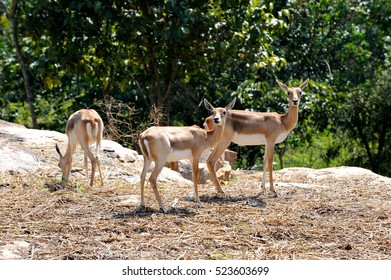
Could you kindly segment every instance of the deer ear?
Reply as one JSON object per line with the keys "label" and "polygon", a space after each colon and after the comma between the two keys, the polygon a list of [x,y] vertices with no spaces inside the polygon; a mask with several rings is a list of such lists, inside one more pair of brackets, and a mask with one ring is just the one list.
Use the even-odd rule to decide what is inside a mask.
{"label": "deer ear", "polygon": [[204,100],[204,105],[207,110],[211,112],[215,111],[214,110],[214,108],[205,98]]}
{"label": "deer ear", "polygon": [[61,159],[63,156],[59,148],[57,142],[55,145],[55,148],[57,152],[60,156]]}
{"label": "deer ear", "polygon": [[227,112],[228,111],[230,110],[234,107],[236,100],[236,96],[226,107]]}
{"label": "deer ear", "polygon": [[309,79],[308,77],[307,79],[304,83],[300,85],[301,90],[302,90],[308,85]]}
{"label": "deer ear", "polygon": [[284,84],[280,82],[276,79],[277,82],[282,89],[286,92],[290,91],[289,90],[288,87]]}

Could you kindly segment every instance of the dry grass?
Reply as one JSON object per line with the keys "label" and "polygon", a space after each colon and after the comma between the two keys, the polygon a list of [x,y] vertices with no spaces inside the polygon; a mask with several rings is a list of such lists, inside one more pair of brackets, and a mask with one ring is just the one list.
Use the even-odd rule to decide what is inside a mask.
{"label": "dry grass", "polygon": [[[278,198],[258,197],[260,173],[236,172],[235,178],[224,187],[227,196],[217,197],[211,184],[200,186],[201,200],[205,208],[199,208],[189,197],[192,187],[167,184],[161,184],[160,192],[167,206],[176,203],[168,215],[160,213],[152,191],[148,188],[146,194],[147,209],[138,209],[139,185],[130,185],[121,179],[107,180],[103,188],[98,184],[89,190],[81,179],[73,179],[74,185],[63,188],[58,181],[57,167],[50,170],[42,170],[33,175],[25,176],[0,174],[0,247],[15,241],[26,241],[29,245],[27,249],[18,253],[24,259],[242,259],[391,259],[391,186],[387,183],[373,184],[371,178],[358,177],[347,180],[336,180],[322,181],[320,186],[319,180],[312,181],[298,172],[294,178],[288,178],[283,171],[275,172],[275,181],[284,183],[277,186]],[[290,186],[288,182],[295,183],[318,184],[313,187]],[[49,176],[56,173],[56,177]]]}

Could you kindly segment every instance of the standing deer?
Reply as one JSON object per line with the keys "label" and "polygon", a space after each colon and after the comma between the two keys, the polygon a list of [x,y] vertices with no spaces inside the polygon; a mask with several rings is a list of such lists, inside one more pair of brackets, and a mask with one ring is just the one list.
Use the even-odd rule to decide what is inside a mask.
{"label": "standing deer", "polygon": [[[90,184],[91,188],[93,185],[96,167],[97,164],[100,173],[101,185],[103,185],[103,180],[99,156],[104,127],[102,119],[94,109],[82,109],[72,114],[69,118],[66,125],[66,134],[68,137],[68,143],[66,152],[63,156],[57,144],[57,142],[55,147],[60,157],[59,166],[62,171],[62,180],[67,182],[69,179],[72,163],[72,158],[77,146],[79,143],[84,152],[84,164],[86,171],[86,176],[88,181],[88,164],[87,157],[90,159],[92,167]],[[95,156],[91,151],[89,146],[95,144]]]}
{"label": "standing deer", "polygon": [[[296,125],[298,120],[298,109],[302,92],[308,83],[308,79],[298,87],[290,88],[277,80],[280,87],[288,94],[289,104],[289,108],[287,113],[283,114],[263,112],[254,112],[239,110],[231,110],[227,116],[222,139],[215,148],[207,160],[207,164],[211,179],[215,186],[218,193],[223,193],[221,186],[216,174],[215,167],[216,162],[231,142],[235,143],[242,146],[253,145],[265,145],[265,150],[262,183],[261,185],[263,194],[266,194],[265,182],[267,169],[269,172],[270,190],[273,197],[278,197],[273,185],[273,156],[275,144],[283,142]],[[210,128],[210,125],[206,126]]]}
{"label": "standing deer", "polygon": [[150,127],[139,135],[139,145],[144,158],[144,165],[142,170],[140,183],[141,187],[141,206],[145,207],[144,196],[144,187],[146,175],[152,161],[156,162],[154,168],[150,176],[149,181],[152,186],[155,196],[160,208],[164,213],[168,212],[162,202],[157,189],[156,182],[158,176],[162,170],[166,162],[177,161],[183,159],[190,159],[192,167],[192,173],[194,197],[199,207],[202,207],[198,193],[198,166],[201,155],[217,145],[221,139],[223,132],[227,114],[233,108],[236,98],[224,108],[215,108],[204,98],[204,106],[212,113],[215,126],[212,130],[206,130],[196,126],[179,127],[167,126],[157,127],[159,126]]}

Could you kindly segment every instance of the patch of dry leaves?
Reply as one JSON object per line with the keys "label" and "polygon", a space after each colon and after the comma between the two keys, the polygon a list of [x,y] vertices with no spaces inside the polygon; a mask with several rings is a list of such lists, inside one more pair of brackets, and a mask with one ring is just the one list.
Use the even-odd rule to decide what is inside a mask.
{"label": "patch of dry leaves", "polygon": [[[23,241],[30,244],[29,249],[19,252],[19,257],[25,259],[225,259],[391,259],[391,186],[387,183],[372,184],[373,178],[359,176],[346,180],[331,180],[319,182],[316,178],[312,180],[298,171],[287,174],[284,170],[275,172],[276,189],[280,197],[259,196],[261,172],[235,171],[234,179],[224,186],[225,196],[216,196],[212,184],[200,185],[201,200],[204,207],[200,209],[189,197],[192,192],[191,187],[166,184],[158,184],[165,206],[174,205],[168,215],[160,213],[152,191],[147,186],[146,195],[147,209],[139,209],[139,185],[131,185],[119,179],[107,181],[102,188],[98,184],[90,189],[82,180],[74,179],[73,185],[63,187],[56,178],[48,177],[54,170],[41,170],[33,175],[24,176],[0,174],[0,247],[15,241]],[[310,188],[294,184],[315,184]]]}

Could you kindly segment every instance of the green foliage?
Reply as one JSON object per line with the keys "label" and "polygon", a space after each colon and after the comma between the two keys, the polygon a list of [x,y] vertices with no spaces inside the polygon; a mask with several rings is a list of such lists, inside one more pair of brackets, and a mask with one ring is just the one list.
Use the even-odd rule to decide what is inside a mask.
{"label": "green foliage", "polygon": [[388,69],[377,74],[374,80],[368,81],[350,91],[347,99],[341,109],[342,113],[346,116],[346,122],[339,125],[346,128],[346,135],[350,140],[357,145],[348,158],[349,163],[370,168],[375,172],[383,174],[390,174],[390,162],[391,156],[390,149],[391,125],[388,120],[391,118],[391,101],[389,97],[391,89],[391,73]]}
{"label": "green foliage", "polygon": [[[130,134],[138,132],[137,128],[149,123],[150,113],[154,106],[160,109],[165,117],[161,123],[179,125],[201,125],[207,113],[199,104],[204,97],[218,105],[223,105],[234,96],[239,97],[235,108],[284,113],[287,109],[287,96],[277,87],[276,78],[293,87],[310,77],[310,82],[301,101],[299,123],[286,141],[276,147],[276,167],[296,165],[318,167],[340,164],[352,164],[368,167],[377,172],[390,175],[390,126],[385,120],[390,118],[390,107],[388,95],[390,91],[391,23],[391,2],[386,0],[370,1],[348,0],[264,1],[210,1],[172,0],[160,1],[142,0],[120,1],[18,0],[18,25],[20,42],[31,76],[32,89],[39,127],[63,131],[68,115],[82,107],[97,107],[106,123],[111,123],[109,105],[111,98],[136,107],[135,114],[119,112],[120,123],[132,122]],[[10,20],[4,9],[11,9],[11,1],[0,1],[0,72],[0,118],[28,125],[31,124],[20,64],[14,50]],[[262,166],[263,147],[232,147],[239,152],[239,166],[244,167]]]}
{"label": "green foliage", "polygon": [[[286,57],[288,62],[286,69],[279,74],[280,77],[290,77],[293,73],[306,74],[314,81],[307,90],[311,92],[312,97],[303,102],[300,114],[299,133],[302,126],[310,135],[319,135],[321,131],[329,132],[339,139],[339,143],[330,143],[331,148],[325,151],[334,151],[329,155],[343,155],[342,163],[364,166],[382,174],[390,175],[390,157],[387,153],[386,143],[390,142],[390,127],[384,120],[388,119],[390,110],[388,98],[383,94],[389,90],[389,74],[390,40],[390,25],[391,5],[389,1],[326,1],[316,1],[310,0],[304,5],[297,1],[291,1],[286,4],[291,11],[290,31],[276,42],[279,47],[280,55]],[[314,143],[311,138],[307,138],[310,144]],[[349,153],[341,152],[348,149]]]}
{"label": "green foliage", "polygon": [[[338,135],[331,133],[326,132],[313,136],[312,142],[310,146],[301,145],[294,148],[288,149],[284,157],[284,167],[298,167],[323,168],[331,166],[339,166],[344,165],[350,153],[349,148],[343,145],[343,139],[340,139]],[[281,162],[276,162],[276,167],[277,169],[281,168]]]}

